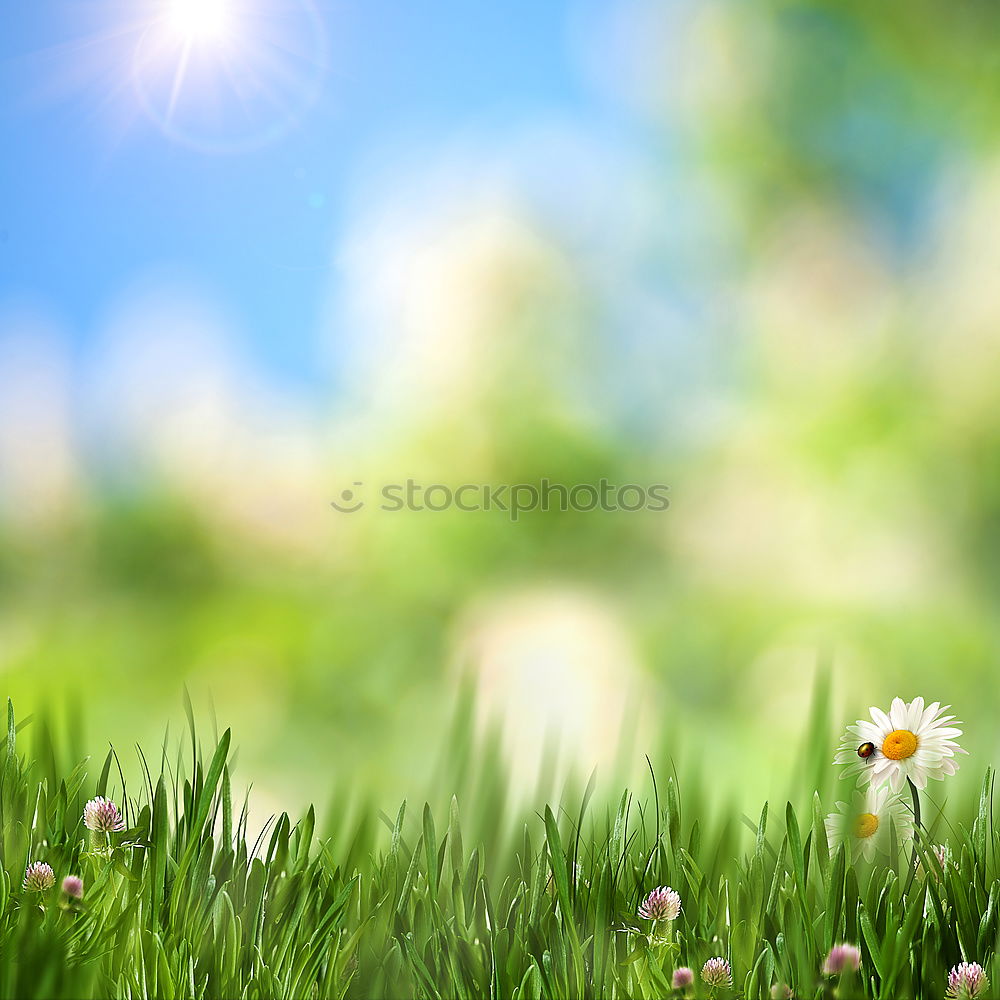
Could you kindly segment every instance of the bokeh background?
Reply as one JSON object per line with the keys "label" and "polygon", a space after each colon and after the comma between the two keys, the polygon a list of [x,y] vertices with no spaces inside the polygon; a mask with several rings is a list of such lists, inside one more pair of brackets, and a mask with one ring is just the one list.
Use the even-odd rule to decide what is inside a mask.
{"label": "bokeh background", "polygon": [[[444,0],[238,0],[194,14],[159,2],[40,0],[4,9],[0,61],[0,675],[21,716],[45,708],[67,721],[87,750],[152,742],[183,727],[182,692],[235,730],[242,776],[265,802],[292,808],[347,783],[388,804],[432,782],[462,687],[478,692],[471,724],[484,740],[495,726],[514,789],[533,787],[546,745],[569,771],[632,774],[652,747],[699,762],[709,783],[752,804],[785,776],[803,739],[836,743],[836,731],[808,721],[817,672],[830,676],[838,725],[897,695],[949,702],[966,724],[967,782],[1000,757],[996,686],[1000,631],[1000,8],[984,3],[667,0],[517,0],[491,4]],[[411,477],[426,482],[664,482],[672,487],[669,512],[619,513],[380,512],[337,513],[329,503],[358,481],[372,488]]]}

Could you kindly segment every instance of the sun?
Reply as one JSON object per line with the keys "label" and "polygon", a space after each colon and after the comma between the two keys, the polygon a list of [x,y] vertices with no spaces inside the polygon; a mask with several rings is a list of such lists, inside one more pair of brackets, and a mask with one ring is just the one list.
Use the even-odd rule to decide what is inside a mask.
{"label": "sun", "polygon": [[166,11],[166,24],[173,34],[186,42],[204,41],[220,42],[228,36],[233,26],[233,14],[231,0],[169,0]]}
{"label": "sun", "polygon": [[320,94],[327,66],[325,27],[314,0],[138,0],[148,6],[131,56],[131,83],[140,108],[171,138],[207,152],[237,152],[258,147],[291,129]]}

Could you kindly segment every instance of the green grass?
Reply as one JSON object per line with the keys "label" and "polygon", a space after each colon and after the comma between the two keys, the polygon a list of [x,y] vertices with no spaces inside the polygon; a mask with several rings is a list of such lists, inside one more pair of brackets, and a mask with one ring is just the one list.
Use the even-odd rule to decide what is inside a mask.
{"label": "green grass", "polygon": [[[606,797],[593,784],[537,811],[507,802],[501,771],[492,754],[457,735],[437,793],[451,806],[401,807],[392,818],[343,794],[320,825],[312,808],[298,822],[278,815],[254,844],[248,841],[246,800],[232,796],[230,732],[203,753],[189,712],[190,734],[174,752],[138,757],[140,782],[128,782],[114,752],[95,769],[69,760],[67,746],[42,719],[16,727],[12,707],[0,768],[2,879],[0,886],[0,996],[5,998],[174,997],[235,998],[657,998],[671,996],[671,970],[721,954],[733,964],[734,987],[715,996],[768,997],[773,983],[790,983],[798,996],[942,998],[948,968],[965,958],[985,964],[994,982],[1000,887],[990,771],[978,801],[927,811],[919,847],[930,876],[910,880],[908,856],[864,867],[827,848],[823,819],[830,807],[816,792],[786,804],[764,806],[755,820],[713,806],[696,776],[677,777],[666,760],[641,792]],[[95,794],[108,794],[122,805],[128,824],[110,852],[92,851],[82,821],[83,804]],[[661,938],[634,915],[642,896],[660,883],[672,885],[683,897],[682,917]],[[831,944],[857,942],[863,953],[860,975],[842,983],[825,982],[817,971]],[[36,859],[53,865],[58,885],[43,895],[21,890],[25,866]],[[72,907],[60,896],[59,880],[73,872],[86,880],[84,901]],[[942,869],[926,846],[946,838],[956,865]],[[830,759],[825,745],[808,757],[803,774]]]}

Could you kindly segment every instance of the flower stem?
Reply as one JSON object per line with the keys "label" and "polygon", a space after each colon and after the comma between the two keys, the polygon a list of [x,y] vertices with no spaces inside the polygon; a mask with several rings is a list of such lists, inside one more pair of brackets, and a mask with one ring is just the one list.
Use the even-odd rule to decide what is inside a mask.
{"label": "flower stem", "polygon": [[914,880],[918,858],[917,833],[921,825],[921,817],[919,796],[918,791],[911,779],[907,778],[907,782],[910,788],[912,797],[914,818],[914,841],[912,851],[909,874],[904,891],[904,895],[908,894]]}

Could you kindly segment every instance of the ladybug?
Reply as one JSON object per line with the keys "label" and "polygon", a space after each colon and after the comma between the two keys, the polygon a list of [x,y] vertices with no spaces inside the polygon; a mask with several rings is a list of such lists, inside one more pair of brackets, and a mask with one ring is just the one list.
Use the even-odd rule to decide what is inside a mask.
{"label": "ladybug", "polygon": [[857,753],[860,758],[867,759],[875,753],[875,745],[871,742],[865,742],[858,747]]}

